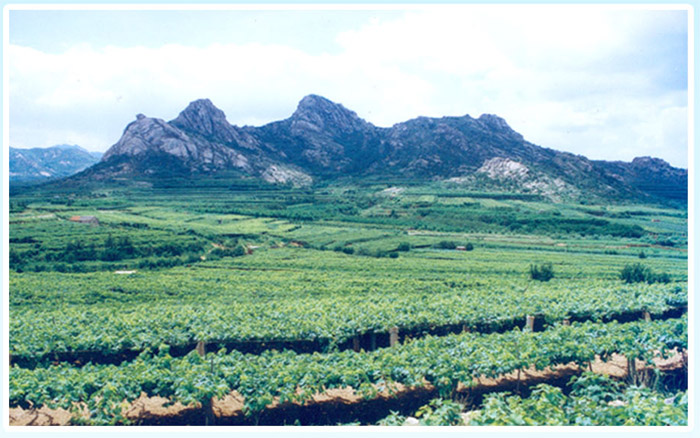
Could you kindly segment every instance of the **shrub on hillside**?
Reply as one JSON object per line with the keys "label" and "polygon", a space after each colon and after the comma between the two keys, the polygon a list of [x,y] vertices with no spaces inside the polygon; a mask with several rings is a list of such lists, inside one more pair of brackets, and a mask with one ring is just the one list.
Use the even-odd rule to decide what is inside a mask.
{"label": "shrub on hillside", "polygon": [[655,273],[649,268],[639,263],[636,263],[632,265],[625,265],[620,274],[620,278],[627,283],[632,283],[647,282],[648,284],[659,283],[666,283],[670,282],[670,275],[667,273]]}
{"label": "shrub on hillside", "polygon": [[459,245],[455,242],[453,241],[441,241],[434,245],[435,248],[442,249],[454,249]]}
{"label": "shrub on hillside", "polygon": [[544,282],[548,281],[554,277],[554,273],[553,268],[551,263],[547,263],[540,265],[530,265],[530,275],[533,280],[542,281]]}
{"label": "shrub on hillside", "polygon": [[217,258],[226,257],[237,257],[245,255],[246,251],[244,245],[239,244],[232,248],[224,248],[218,247],[213,249],[210,253],[210,259],[212,256]]}

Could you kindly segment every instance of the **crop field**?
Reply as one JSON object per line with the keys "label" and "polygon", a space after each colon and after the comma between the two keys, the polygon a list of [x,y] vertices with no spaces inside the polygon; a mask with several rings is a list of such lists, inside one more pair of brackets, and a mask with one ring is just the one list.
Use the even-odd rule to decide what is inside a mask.
{"label": "crop field", "polygon": [[[15,419],[41,408],[70,413],[62,424],[369,424],[400,425],[413,415],[423,424],[549,424],[542,399],[558,407],[554,424],[677,425],[687,424],[687,307],[688,301],[687,210],[665,206],[555,204],[531,195],[466,191],[439,183],[411,185],[403,181],[331,184],[297,189],[224,177],[207,182],[162,181],[150,187],[37,188],[13,193],[10,202],[10,405]],[[624,377],[591,372],[593,367],[619,356],[626,360]],[[481,390],[480,379],[497,380],[517,375],[516,387]],[[146,401],[162,400],[166,414],[135,409]],[[576,369],[566,382],[547,377],[566,365]],[[535,384],[520,376],[530,369],[542,374],[543,383]],[[98,225],[72,222],[74,216],[95,216]],[[670,368],[656,366],[663,359],[675,364]]]}

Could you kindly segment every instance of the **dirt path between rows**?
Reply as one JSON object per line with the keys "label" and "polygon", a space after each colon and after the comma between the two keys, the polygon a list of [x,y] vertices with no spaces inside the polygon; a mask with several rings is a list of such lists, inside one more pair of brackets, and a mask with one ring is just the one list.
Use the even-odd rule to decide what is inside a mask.
{"label": "dirt path between rows", "polygon": [[[314,395],[313,399],[303,404],[286,402],[282,404],[275,401],[256,419],[244,416],[244,398],[235,391],[221,399],[215,399],[212,404],[216,425],[271,424],[283,425],[293,423],[294,419],[302,419],[301,424],[336,424],[351,421],[359,417],[380,419],[389,414],[390,410],[416,409],[437,396],[437,391],[427,383],[422,387],[411,388],[396,384],[391,393],[384,389],[375,399],[367,400],[350,388],[328,390],[321,394]],[[504,391],[519,392],[542,382],[563,387],[572,376],[580,374],[584,370],[572,363],[539,371],[532,368],[511,373],[495,379],[483,378],[475,379],[471,388],[460,384],[458,392],[466,403],[477,407],[485,394]],[[200,405],[185,406],[178,402],[170,405],[168,399],[161,397],[149,397],[143,394],[126,409],[126,416],[136,424],[151,425],[188,425],[203,424],[203,411]],[[64,409],[50,409],[44,406],[37,409],[10,408],[10,426],[28,426],[71,425],[72,414]],[[598,359],[590,365],[593,372],[623,379],[627,376],[627,359],[620,355],[614,355],[606,363]],[[656,366],[663,372],[681,371],[687,364],[687,356],[677,354],[671,358],[655,360]],[[644,369],[644,363],[637,362],[637,370]]]}

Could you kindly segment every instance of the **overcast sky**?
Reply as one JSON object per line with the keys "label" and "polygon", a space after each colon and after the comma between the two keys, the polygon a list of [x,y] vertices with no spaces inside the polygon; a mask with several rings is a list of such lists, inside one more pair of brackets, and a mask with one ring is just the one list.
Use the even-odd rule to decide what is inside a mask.
{"label": "overcast sky", "polygon": [[593,159],[626,160],[647,155],[662,157],[675,166],[687,167],[688,89],[687,11],[683,10],[656,10],[586,6],[486,6],[464,5],[429,9],[360,10],[96,11],[15,10],[10,12],[9,45],[5,53],[10,76],[10,146],[41,147],[68,143],[103,152],[118,140],[125,126],[140,113],[170,121],[195,98],[210,98],[235,125],[259,125],[288,117],[304,95],[317,93],[343,105],[377,126],[387,126],[419,116],[500,115],[529,141],[545,147],[577,153]]}

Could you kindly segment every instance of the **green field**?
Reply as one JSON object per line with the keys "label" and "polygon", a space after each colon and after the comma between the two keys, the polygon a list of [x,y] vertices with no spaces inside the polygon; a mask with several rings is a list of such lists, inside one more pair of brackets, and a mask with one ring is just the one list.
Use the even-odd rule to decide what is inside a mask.
{"label": "green field", "polygon": [[[458,407],[458,387],[481,375],[495,377],[531,366],[541,368],[574,362],[584,367],[596,357],[619,353],[651,363],[655,354],[687,348],[687,210],[668,206],[553,204],[535,196],[466,191],[436,182],[415,185],[406,181],[333,183],[300,189],[222,177],[214,180],[168,181],[147,187],[37,188],[14,192],[10,200],[10,407],[88,407],[88,417],[73,417],[78,424],[127,424],[140,422],[124,415],[123,408],[143,394],[201,406],[204,412],[211,398],[236,393],[244,398],[245,423],[264,424],[269,404],[291,401],[301,404],[332,388],[349,388],[368,400],[393,385],[434,387],[440,399],[422,412]],[[688,405],[682,405],[684,386],[656,386],[634,392],[618,387],[619,397],[628,397],[664,424],[684,424]],[[473,424],[512,424],[517,412],[499,416],[492,412],[506,399],[489,398]],[[592,424],[642,424],[631,409],[589,419]],[[674,397],[676,411],[656,414],[654,397]],[[376,423],[377,419],[340,417],[329,423]],[[512,409],[531,409],[536,403],[526,398],[510,401]],[[71,222],[72,216],[96,216],[99,226]],[[384,415],[386,425],[414,412],[408,410]],[[534,278],[540,269],[552,274],[546,282]],[[535,333],[525,325],[528,315],[536,317]],[[435,416],[424,424],[455,424]],[[624,270],[635,270],[639,278],[621,278]],[[537,424],[537,413],[532,411],[527,424]],[[398,334],[399,344],[392,346],[391,333]],[[200,344],[207,356],[192,351]],[[588,397],[581,388],[573,397]],[[538,394],[557,392],[544,387]]]}

